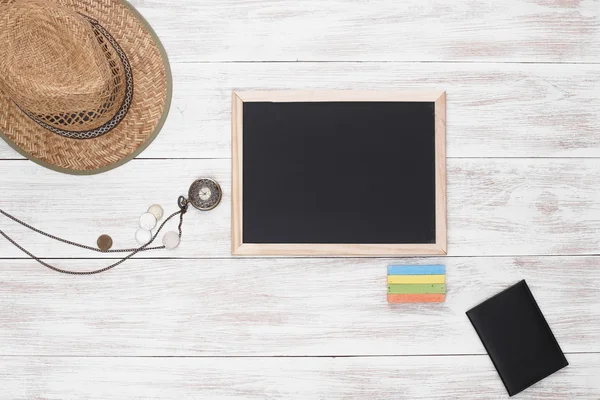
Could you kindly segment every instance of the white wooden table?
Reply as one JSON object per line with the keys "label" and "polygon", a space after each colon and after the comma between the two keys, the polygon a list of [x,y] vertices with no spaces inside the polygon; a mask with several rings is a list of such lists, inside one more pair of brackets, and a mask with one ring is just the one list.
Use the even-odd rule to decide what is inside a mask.
{"label": "white wooden table", "polygon": [[[526,278],[571,365],[519,395],[523,399],[600,399],[600,2],[596,0],[515,0],[493,1],[445,0],[137,0],[132,3],[148,18],[163,41],[171,59],[175,88],[171,114],[163,131],[142,157],[114,171],[93,177],[73,177],[50,172],[24,159],[0,141],[0,206],[42,229],[91,244],[104,232],[112,235],[117,245],[133,245],[137,217],[153,202],[175,211],[177,199],[198,176],[214,177],[224,186],[224,203],[211,213],[189,212],[181,247],[174,252],[143,255],[106,274],[90,277],[63,276],[42,268],[4,241],[0,241],[0,399],[373,399],[502,399],[508,396],[464,311],[516,281]],[[230,255],[230,96],[233,89],[398,89],[419,87],[447,89],[449,257],[400,259],[232,259]],[[390,306],[386,302],[386,264],[391,263],[445,263],[448,273],[448,298],[443,305]],[[0,217],[0,226],[37,254],[65,267],[90,269],[110,263],[73,248],[57,245]]]}

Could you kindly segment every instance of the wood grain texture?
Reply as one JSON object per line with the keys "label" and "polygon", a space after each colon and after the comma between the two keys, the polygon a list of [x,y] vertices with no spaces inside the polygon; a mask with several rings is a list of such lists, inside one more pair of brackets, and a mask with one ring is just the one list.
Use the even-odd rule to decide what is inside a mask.
{"label": "wood grain texture", "polygon": [[[233,250],[232,254],[236,256],[277,256],[281,257],[290,256],[336,256],[340,257],[363,256],[379,257],[409,255],[444,255],[446,252],[441,244],[346,244],[342,243],[324,244],[298,244],[294,243],[290,244],[280,244],[276,243],[268,244],[244,243]],[[233,223],[237,226],[237,221]],[[237,235],[242,235],[240,231]]]}
{"label": "wood grain texture", "polygon": [[[564,352],[600,352],[600,297],[598,291],[600,257],[539,257],[463,258],[414,259],[292,259],[137,260],[124,264],[111,272],[93,277],[66,277],[47,270],[30,260],[0,260],[0,355],[145,356],[326,356],[371,355],[485,354],[485,350],[465,314],[467,310],[522,279],[526,280]],[[445,264],[447,268],[447,295],[445,304],[388,305],[387,300],[386,266],[393,263],[426,264],[430,262]],[[54,260],[61,265],[73,268],[93,268],[105,264],[100,260]]]}
{"label": "wood grain texture", "polygon": [[[21,218],[40,229],[94,246],[99,235],[108,233],[113,239],[115,248],[136,246],[134,237],[140,215],[152,204],[162,204],[167,214],[177,209],[176,202],[178,196],[187,193],[190,183],[202,176],[215,178],[222,186],[224,195],[222,204],[210,212],[191,210],[185,217],[182,245],[176,250],[143,253],[143,257],[231,257],[231,165],[229,160],[135,160],[113,172],[87,178],[66,176],[45,170],[28,161],[0,162],[0,184],[2,188],[0,208]],[[597,254],[600,247],[600,191],[595,187],[600,180],[600,159],[448,159],[448,256],[534,255],[570,255]],[[57,244],[0,216],[0,223],[7,234],[11,235],[36,255],[50,258],[99,257],[104,255]],[[2,240],[0,244],[0,258],[25,257],[19,250]],[[172,221],[167,230],[176,230],[176,221]]]}
{"label": "wood grain texture", "polygon": [[[449,158],[466,157],[600,157],[600,136],[597,131],[600,118],[600,65],[493,64],[395,63],[310,63],[235,64],[172,64],[174,80],[174,95],[171,113],[161,133],[141,156],[147,158],[231,158],[231,94],[232,90],[275,89],[391,90],[441,87],[447,91],[447,150]],[[22,158],[0,140],[0,158]]]}
{"label": "wood grain texture", "polygon": [[[261,90],[249,91],[237,91],[233,93],[244,102],[279,102],[283,103],[288,102],[370,102],[436,102],[440,99],[440,109],[445,111],[445,101],[441,97],[445,95],[444,90],[425,89],[417,90],[399,90],[401,91],[387,90],[372,91],[366,90],[288,90],[280,91],[276,90],[266,91]],[[445,117],[444,113],[440,115]]]}
{"label": "wood grain texture", "polygon": [[[57,276],[24,256],[0,239],[0,398],[13,400],[160,399],[390,399],[507,399],[507,394],[464,311],[521,279],[526,279],[571,365],[519,395],[519,399],[600,399],[600,299],[598,293],[600,256],[589,256],[600,249],[600,134],[600,8],[597,0],[420,1],[270,0],[132,0],[160,36],[171,59],[175,85],[172,109],[163,131],[141,157],[116,171],[93,177],[69,177],[47,171],[23,159],[0,140],[0,207],[45,230],[94,245],[100,233],[111,234],[117,247],[134,245],[138,218],[152,203],[161,203],[167,212],[176,210],[176,201],[199,176],[215,177],[224,187],[223,205],[205,214],[192,209],[186,217],[182,247],[170,253],[150,253],[97,277]],[[231,259],[231,92],[235,90],[399,90],[427,87],[447,90],[448,220],[448,258],[404,259]],[[386,264],[447,264],[447,303],[389,305],[386,301]],[[55,244],[0,218],[0,227],[41,256],[76,258],[52,261],[62,266],[86,270],[107,265],[107,260],[76,259],[99,256]],[[316,356],[283,359],[270,356]]]}
{"label": "wood grain texture", "polygon": [[446,92],[443,92],[436,98],[435,103],[435,182],[436,188],[435,192],[436,208],[436,242],[443,254],[447,254],[448,250],[447,233],[447,176],[446,125],[447,116],[446,103]]}
{"label": "wood grain texture", "polygon": [[[10,393],[10,400],[46,399],[51,400],[87,400],[124,399],[163,400],[182,399],[240,400],[287,399],[309,400],[332,399],[413,400],[482,399],[491,400],[509,398],[488,356],[441,357],[425,357],[327,358],[270,359],[184,358],[75,358],[13,357],[0,359],[0,381],[4,393]],[[600,392],[600,354],[577,354],[567,356],[571,365],[518,395],[519,399],[544,400],[597,400]]]}
{"label": "wood grain texture", "polygon": [[231,202],[231,254],[234,256],[243,243],[243,130],[243,113],[244,109],[243,105],[243,101],[234,91],[232,94],[232,151],[232,186],[231,191],[232,195]]}
{"label": "wood grain texture", "polygon": [[368,2],[336,0],[273,0],[269,1],[245,0],[178,0],[168,8],[162,0],[133,0],[133,4],[148,19],[163,41],[171,59],[178,62],[253,61],[423,61],[598,62],[600,58],[600,11],[596,0],[549,0],[461,1],[447,0],[419,1],[372,0]]}

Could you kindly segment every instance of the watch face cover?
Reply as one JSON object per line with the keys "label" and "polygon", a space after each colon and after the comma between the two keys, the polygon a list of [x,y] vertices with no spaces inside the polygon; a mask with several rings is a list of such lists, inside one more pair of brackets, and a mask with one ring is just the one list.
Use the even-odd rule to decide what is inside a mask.
{"label": "watch face cover", "polygon": [[471,309],[466,314],[474,327],[493,363],[510,396],[515,395],[568,365],[567,361],[525,281],[523,280]]}

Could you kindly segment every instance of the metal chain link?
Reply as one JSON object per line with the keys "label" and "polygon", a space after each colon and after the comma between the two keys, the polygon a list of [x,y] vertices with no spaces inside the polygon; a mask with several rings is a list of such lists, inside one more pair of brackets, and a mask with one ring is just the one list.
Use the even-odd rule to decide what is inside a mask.
{"label": "metal chain link", "polygon": [[0,235],[20,250],[43,266],[60,273],[72,275],[95,275],[109,270],[123,263],[139,253],[145,251],[165,249],[165,246],[149,247],[155,240],[165,225],[174,217],[179,215],[180,219],[178,227],[179,238],[182,238],[182,233],[183,217],[188,210],[189,202],[181,195],[178,201],[180,210],[170,215],[160,226],[149,242],[139,248],[110,250],[104,250],[70,241],[44,232],[22,221],[0,209],[0,213],[8,218],[37,233],[52,239],[72,246],[102,253],[117,253],[128,252],[128,255],[117,262],[99,270],[89,271],[69,271],[50,265],[34,255],[19,244],[4,232],[0,229]]}

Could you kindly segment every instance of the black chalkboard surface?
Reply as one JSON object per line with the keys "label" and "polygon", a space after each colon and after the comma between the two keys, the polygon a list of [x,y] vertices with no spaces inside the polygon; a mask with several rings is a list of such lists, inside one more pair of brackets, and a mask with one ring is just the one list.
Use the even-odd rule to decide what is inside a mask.
{"label": "black chalkboard surface", "polygon": [[445,180],[445,94],[440,91],[417,92],[252,92],[234,93],[233,151],[233,254],[248,255],[361,255],[444,254],[446,249]]}

